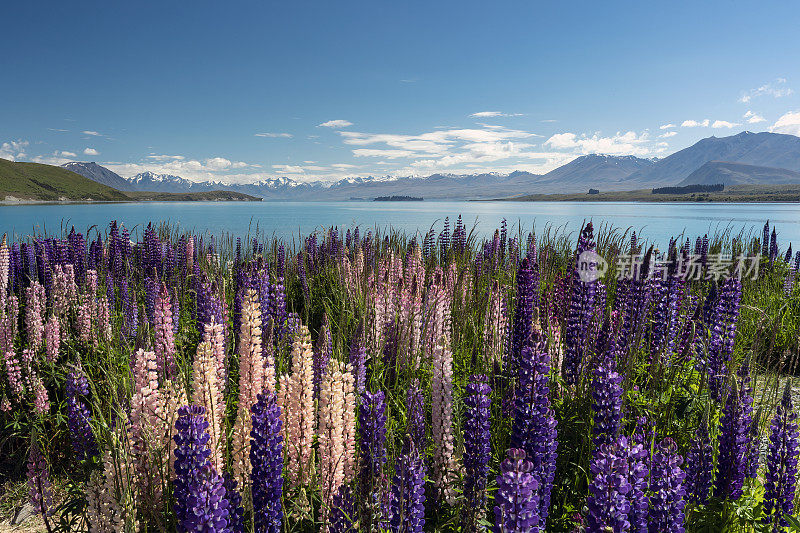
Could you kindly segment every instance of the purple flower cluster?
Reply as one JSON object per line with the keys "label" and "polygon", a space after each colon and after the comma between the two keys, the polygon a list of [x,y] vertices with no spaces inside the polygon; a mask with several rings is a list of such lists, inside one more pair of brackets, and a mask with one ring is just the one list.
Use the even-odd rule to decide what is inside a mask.
{"label": "purple flower cluster", "polygon": [[465,508],[462,514],[463,530],[468,531],[474,526],[475,520],[483,508],[485,501],[485,491],[487,478],[489,470],[488,465],[491,453],[490,414],[491,402],[489,396],[491,390],[484,376],[473,376],[467,386],[464,401],[466,408],[464,427],[464,443],[465,449],[463,461],[465,469],[464,488]]}
{"label": "purple flower cluster", "polygon": [[791,394],[791,383],[787,383],[781,402],[772,421],[770,439],[767,456],[767,466],[764,485],[765,490],[763,510],[763,522],[770,525],[772,531],[779,531],[788,525],[786,517],[793,515],[798,469],[798,434],[797,415],[794,410]]}
{"label": "purple flower cluster", "polygon": [[46,517],[51,512],[52,500],[52,494],[47,462],[43,455],[36,437],[33,436],[27,464],[27,481],[30,501],[36,513]]}
{"label": "purple flower cluster", "polygon": [[594,415],[593,438],[593,443],[596,449],[617,439],[622,423],[622,410],[623,402],[622,377],[616,370],[616,362],[614,358],[614,352],[607,351],[594,371],[594,378],[591,389],[592,409]]}
{"label": "purple flower cluster", "polygon": [[686,491],[683,484],[685,477],[684,471],[680,468],[683,462],[682,458],[677,452],[677,447],[672,439],[666,438],[656,449],[651,462],[651,472],[648,527],[650,532],[668,531],[674,533],[683,533],[685,519],[684,512]]}
{"label": "purple flower cluster", "polygon": [[591,472],[594,476],[590,486],[590,495],[587,500],[588,513],[586,533],[600,533],[630,531],[642,531],[637,519],[632,524],[631,516],[641,504],[637,499],[642,497],[636,487],[646,482],[649,472],[643,461],[647,458],[647,452],[642,444],[630,442],[626,436],[620,436],[613,443],[603,445],[595,454],[590,466]]}
{"label": "purple flower cluster", "polygon": [[93,457],[98,454],[97,443],[91,425],[91,415],[87,407],[81,400],[81,396],[87,396],[89,392],[88,381],[85,375],[79,369],[68,373],[65,385],[65,392],[67,408],[67,421],[72,443],[77,459],[81,461],[88,457]]}
{"label": "purple flower cluster", "polygon": [[348,485],[341,485],[333,498],[332,507],[328,517],[328,533],[356,533],[356,508],[352,491]]}
{"label": "purple flower cluster", "polygon": [[258,393],[258,399],[251,409],[252,415],[251,447],[250,451],[252,492],[255,532],[276,533],[281,532],[283,519],[282,501],[283,483],[283,438],[281,431],[280,408],[277,404],[274,392]]}
{"label": "purple flower cluster", "polygon": [[597,280],[583,281],[579,273],[581,269],[596,270],[596,264],[591,263],[584,265],[579,264],[583,259],[584,252],[593,252],[595,248],[592,223],[588,222],[582,231],[578,243],[572,277],[572,291],[569,311],[566,324],[565,349],[562,371],[565,381],[569,385],[575,385],[582,370],[585,348],[588,334],[595,311],[595,300],[597,284]]}
{"label": "purple flower cluster", "polygon": [[419,386],[418,380],[414,380],[409,388],[407,392],[406,406],[407,412],[407,437],[410,445],[412,442],[416,449],[423,453],[427,446],[426,416],[424,398]]}
{"label": "purple flower cluster", "polygon": [[514,415],[510,447],[524,450],[532,465],[532,474],[537,480],[538,499],[539,509],[536,516],[541,517],[543,527],[548,514],[550,501],[550,494],[555,473],[557,454],[557,423],[549,399],[548,373],[550,359],[542,343],[538,343],[533,347],[524,347],[522,354],[518,380],[518,386],[514,400]]}
{"label": "purple flower cluster", "polygon": [[708,420],[704,416],[687,457],[686,480],[685,480],[687,500],[695,504],[705,504],[708,499],[712,484],[714,471],[712,438],[709,433]]}
{"label": "purple flower cluster", "polygon": [[493,529],[494,533],[528,532],[539,531],[540,519],[538,515],[539,504],[538,499],[538,482],[535,476],[530,473],[534,466],[526,458],[525,450],[511,448],[507,451],[509,457],[500,464],[500,473],[497,478],[497,491],[495,497],[495,524]]}
{"label": "purple flower cluster", "polygon": [[527,258],[525,258],[516,274],[517,290],[516,303],[510,340],[510,348],[507,354],[507,363],[506,374],[514,376],[521,362],[523,348],[531,342],[533,313],[535,295],[538,290],[533,270]]}
{"label": "purple flower cluster", "polygon": [[357,332],[351,341],[349,353],[349,362],[353,369],[353,373],[355,385],[355,392],[360,395],[365,391],[366,387],[367,368],[366,363],[366,348],[364,338],[363,325],[360,324]]}
{"label": "purple flower cluster", "polygon": [[747,471],[747,466],[749,443],[749,433],[752,407],[746,391],[734,386],[728,394],[720,423],[719,444],[719,453],[716,477],[714,487],[714,497],[721,499],[738,500],[742,494],[742,490]]}
{"label": "purple flower cluster", "polygon": [[228,527],[229,504],[223,480],[215,471],[210,460],[208,424],[204,417],[205,409],[200,406],[193,405],[181,407],[178,412],[178,419],[175,425],[177,433],[174,437],[175,445],[175,456],[174,507],[178,531],[230,531]]}
{"label": "purple flower cluster", "polygon": [[363,520],[362,527],[370,529],[373,521],[374,508],[377,504],[378,496],[375,492],[375,485],[386,459],[386,450],[385,446],[386,434],[386,407],[384,391],[373,392],[365,391],[362,396],[359,411],[360,440],[359,444],[361,465],[359,476],[361,487],[362,504],[364,504]]}
{"label": "purple flower cluster", "polygon": [[414,448],[396,459],[395,474],[393,479],[388,512],[391,532],[422,533],[425,522],[425,469],[424,460]]}

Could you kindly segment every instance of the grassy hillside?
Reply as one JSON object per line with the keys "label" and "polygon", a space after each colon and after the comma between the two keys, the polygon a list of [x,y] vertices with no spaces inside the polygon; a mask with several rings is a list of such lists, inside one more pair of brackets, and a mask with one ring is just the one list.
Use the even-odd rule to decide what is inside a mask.
{"label": "grassy hillside", "polygon": [[603,201],[618,202],[623,201],[646,202],[800,202],[800,185],[737,185],[726,187],[724,191],[707,193],[677,194],[652,194],[651,189],[615,192],[603,192],[591,195],[584,193],[558,194],[539,194],[520,196],[503,199],[514,201],[587,201],[594,202]]}
{"label": "grassy hillside", "polygon": [[9,196],[20,199],[53,201],[64,200],[85,200],[124,201],[129,199],[123,192],[95,182],[68,170],[55,166],[33,163],[13,162],[0,158],[0,201]]}

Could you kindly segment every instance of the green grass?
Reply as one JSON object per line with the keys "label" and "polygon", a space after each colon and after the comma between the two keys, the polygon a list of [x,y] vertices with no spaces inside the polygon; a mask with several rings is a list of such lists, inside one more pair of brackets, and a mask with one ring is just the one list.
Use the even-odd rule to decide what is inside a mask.
{"label": "green grass", "polygon": [[75,200],[125,201],[130,199],[125,193],[104,185],[100,184],[71,171],[56,166],[34,163],[13,162],[0,158],[0,201],[10,196],[20,199],[29,200],[58,201],[63,199]]}

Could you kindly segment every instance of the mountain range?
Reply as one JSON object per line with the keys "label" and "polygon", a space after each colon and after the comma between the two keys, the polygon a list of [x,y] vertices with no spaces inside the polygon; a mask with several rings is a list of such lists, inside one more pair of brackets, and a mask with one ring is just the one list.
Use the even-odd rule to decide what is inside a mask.
{"label": "mountain range", "polygon": [[371,199],[378,196],[412,196],[430,199],[473,199],[511,197],[530,194],[587,192],[589,188],[605,191],[623,191],[675,185],[723,183],[727,185],[746,184],[783,184],[800,183],[800,137],[784,134],[743,132],[729,137],[709,137],[662,159],[646,159],[633,156],[585,155],[542,175],[517,170],[509,174],[483,173],[462,175],[438,173],[425,177],[384,177],[348,178],[333,182],[301,182],[285,177],[264,180],[248,184],[230,184],[214,181],[195,182],[178,176],[145,172],[129,178],[124,178],[95,163],[70,162],[62,166],[88,178],[120,190],[166,192],[205,192],[215,190],[234,191],[271,200],[334,200]]}

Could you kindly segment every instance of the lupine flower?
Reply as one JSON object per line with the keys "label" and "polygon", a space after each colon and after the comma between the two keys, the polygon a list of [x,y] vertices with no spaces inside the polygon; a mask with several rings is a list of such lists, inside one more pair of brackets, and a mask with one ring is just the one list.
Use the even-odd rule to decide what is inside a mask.
{"label": "lupine flower", "polygon": [[484,332],[483,336],[484,344],[491,360],[499,362],[501,360],[506,339],[507,318],[504,298],[498,281],[494,281],[489,294],[489,300],[484,323]]}
{"label": "lupine flower", "polygon": [[[262,356],[261,341],[261,321],[259,303],[255,290],[249,289],[246,294],[242,304],[241,327],[239,338],[239,387],[238,412],[233,434],[233,444],[234,454],[233,469],[244,487],[249,475],[249,452],[251,415],[250,410],[257,400],[257,396],[265,389],[275,391],[274,366],[268,369]],[[269,378],[268,373],[272,369],[272,383],[268,382]]]}
{"label": "lupine flower", "polygon": [[413,449],[397,458],[395,466],[395,474],[393,478],[389,506],[389,531],[396,533],[422,533],[425,522],[425,468],[424,461],[417,451]]}
{"label": "lupine flower", "polygon": [[707,502],[712,483],[714,470],[712,441],[709,432],[707,417],[704,416],[686,460],[686,486],[687,500],[695,504],[703,504]]}
{"label": "lupine flower", "polygon": [[353,373],[355,381],[355,392],[360,395],[365,391],[367,370],[366,366],[366,346],[364,345],[363,330],[363,325],[359,325],[359,328],[350,345],[349,360]]}
{"label": "lupine flower", "polygon": [[352,491],[348,485],[339,486],[338,492],[334,495],[332,508],[328,518],[327,529],[328,533],[356,533],[356,508]]}
{"label": "lupine flower", "polygon": [[763,510],[763,522],[770,525],[773,531],[780,531],[788,525],[786,517],[791,516],[794,510],[794,504],[797,480],[798,462],[798,434],[797,417],[792,400],[791,381],[786,386],[781,402],[772,421],[770,439],[767,455],[767,465],[764,484],[765,492]]}
{"label": "lupine flower", "polygon": [[594,417],[593,436],[593,443],[596,449],[615,440],[619,433],[622,422],[622,377],[616,371],[616,364],[613,351],[604,355],[595,370],[591,391],[592,399],[592,409]]}
{"label": "lupine flower", "polygon": [[332,340],[327,315],[326,313],[323,318],[323,322],[319,332],[318,338],[313,350],[314,362],[314,375],[315,397],[319,396],[319,391],[320,383],[329,363],[332,353]]}
{"label": "lupine flower", "polygon": [[12,393],[18,398],[19,398],[23,391],[22,373],[19,361],[13,351],[8,351],[4,353],[6,376]]}
{"label": "lupine flower", "polygon": [[291,355],[292,365],[292,374],[281,377],[278,400],[282,417],[284,432],[284,439],[287,449],[287,460],[286,477],[292,486],[303,484],[311,478],[311,449],[315,424],[315,414],[313,392],[313,354],[307,329],[301,325],[301,331],[293,343]]}
{"label": "lupine flower", "polygon": [[33,436],[27,463],[27,481],[30,501],[36,513],[42,515],[46,522],[47,516],[51,513],[52,501],[51,483],[49,475],[47,462],[43,455],[36,437]]}
{"label": "lupine flower", "polygon": [[506,372],[511,376],[516,373],[522,358],[522,350],[531,340],[535,293],[539,290],[535,283],[534,273],[529,261],[525,258],[517,272],[516,278],[517,286],[516,306],[514,313],[513,327],[510,342],[510,353],[508,359]]}
{"label": "lupine flower", "polygon": [[86,511],[89,533],[109,533],[121,530],[123,526],[122,521],[123,513],[116,498],[115,467],[111,453],[111,448],[107,448],[103,455],[103,469],[92,472],[86,488],[87,507]]}
{"label": "lupine flower", "polygon": [[174,376],[177,370],[175,358],[176,351],[174,341],[172,310],[171,300],[166,285],[162,283],[155,304],[155,350],[159,373],[168,377]]}
{"label": "lupine flower", "polygon": [[452,375],[453,371],[452,353],[449,346],[437,343],[433,349],[432,360],[433,365],[432,372],[432,432],[434,444],[434,479],[440,492],[448,501],[452,501],[455,497],[453,476],[458,469],[454,453],[454,439],[452,427],[453,391]]}
{"label": "lupine flower", "polygon": [[174,509],[179,531],[215,531],[228,532],[228,502],[223,480],[214,469],[209,458],[211,452],[208,447],[209,436],[207,430],[208,424],[204,418],[204,408],[197,406],[182,406],[178,412],[179,416],[176,425],[177,432],[174,438],[176,445],[175,452]]}
{"label": "lupine flower", "polygon": [[384,392],[380,390],[374,393],[367,391],[362,395],[359,413],[360,441],[360,479],[362,503],[364,507],[361,527],[367,530],[371,530],[379,495],[375,491],[376,483],[386,459],[385,439],[386,435],[386,408]]}
{"label": "lupine flower", "polygon": [[589,275],[596,271],[597,265],[593,262],[583,265],[578,263],[587,260],[583,258],[584,252],[594,252],[595,248],[592,223],[590,221],[581,232],[575,256],[575,264],[572,276],[572,292],[565,339],[565,355],[562,370],[566,383],[570,385],[577,383],[579,375],[582,371],[584,352],[591,320],[594,315],[595,306],[596,280],[584,281],[580,274],[581,269],[588,270]]}
{"label": "lupine flower", "polygon": [[466,408],[466,413],[464,427],[464,435],[465,451],[464,455],[465,479],[464,484],[465,508],[462,512],[462,519],[465,531],[470,529],[482,512],[485,501],[485,492],[486,482],[489,470],[488,465],[491,453],[490,416],[490,409],[491,403],[489,397],[491,390],[484,376],[473,376],[467,387],[464,401]]}
{"label": "lupine flower", "polygon": [[719,455],[714,490],[714,496],[720,499],[738,500],[742,493],[742,489],[747,470],[748,433],[751,420],[747,402],[747,395],[734,386],[728,395],[723,412],[720,424],[719,445]]}
{"label": "lupine flower", "polygon": [[35,413],[40,416],[44,415],[50,411],[50,405],[47,388],[46,389],[42,380],[33,370],[29,378],[33,388],[34,399],[34,404],[33,408]]}
{"label": "lupine flower", "polygon": [[25,289],[26,300],[25,313],[25,323],[28,342],[29,347],[35,352],[41,347],[44,333],[44,327],[42,315],[46,305],[45,288],[35,280],[31,285]]}
{"label": "lupine flower", "polygon": [[209,426],[209,446],[211,453],[211,461],[217,472],[222,472],[224,464],[223,447],[225,441],[224,424],[226,406],[216,364],[211,345],[208,341],[202,341],[197,348],[197,353],[193,362],[192,399],[193,403],[204,408]]}
{"label": "lupine flower", "polygon": [[325,518],[332,504],[334,494],[345,481],[346,477],[354,472],[355,462],[355,406],[353,377],[350,366],[342,364],[337,361],[332,361],[320,384],[318,442],[320,493],[322,497],[322,523],[326,522]]}
{"label": "lupine flower", "polygon": [[549,357],[541,342],[524,348],[521,356],[517,389],[514,400],[514,418],[512,428],[511,447],[524,450],[533,466],[531,473],[537,480],[537,501],[540,507],[537,511],[543,526],[548,515],[551,489],[555,473],[558,443],[555,417],[548,397],[549,391],[548,383]]}
{"label": "lupine flower", "polygon": [[683,462],[682,457],[676,453],[677,447],[672,439],[666,438],[657,448],[651,463],[651,472],[648,527],[650,531],[654,533],[664,531],[683,533],[685,517],[683,512],[686,492],[683,484],[685,476],[684,472],[680,467]]}
{"label": "lupine flower", "polygon": [[648,454],[641,444],[630,443],[627,437],[621,435],[614,443],[602,445],[593,458],[590,467],[593,478],[590,487],[590,495],[587,500],[588,513],[586,533],[604,533],[608,531],[620,532],[629,530],[640,531],[636,524],[631,524],[629,516],[638,502],[632,501],[632,497],[636,497],[633,487],[638,481],[646,479],[648,474],[647,469],[642,467],[641,462]]}
{"label": "lupine flower", "polygon": [[87,396],[89,392],[88,380],[81,370],[74,370],[68,374],[65,386],[65,392],[67,407],[67,419],[73,448],[79,461],[95,456],[98,452],[97,445],[91,425],[91,414],[86,406],[81,400],[81,396]]}
{"label": "lupine flower", "polygon": [[281,500],[283,488],[283,440],[280,408],[277,404],[274,391],[266,391],[258,395],[258,400],[252,407],[252,425],[250,448],[250,457],[254,523],[255,531],[259,533],[279,533],[282,527],[283,515]]}
{"label": "lupine flower", "polygon": [[60,323],[56,315],[51,315],[47,321],[45,331],[45,336],[46,358],[48,362],[54,363],[58,358],[61,339]]}
{"label": "lupine flower", "polygon": [[231,533],[243,533],[244,529],[243,518],[244,510],[242,506],[242,497],[238,490],[238,484],[234,476],[226,470],[223,474],[223,482],[226,492],[226,497],[229,503],[228,509],[229,513],[228,518],[228,526]]}
{"label": "lupine flower", "polygon": [[498,488],[495,497],[495,525],[493,529],[495,533],[526,532],[538,531],[539,521],[538,482],[531,472],[533,465],[526,458],[526,454],[522,449],[508,449],[508,458],[501,463],[501,471],[497,478],[497,484]]}

